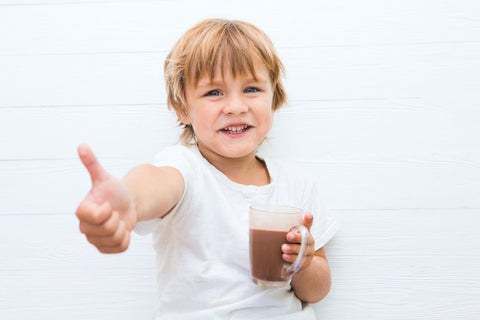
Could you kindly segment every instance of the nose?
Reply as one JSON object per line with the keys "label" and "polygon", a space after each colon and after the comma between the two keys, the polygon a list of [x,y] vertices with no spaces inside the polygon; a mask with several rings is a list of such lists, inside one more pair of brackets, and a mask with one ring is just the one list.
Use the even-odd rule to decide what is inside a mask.
{"label": "nose", "polygon": [[241,95],[237,94],[231,94],[225,101],[225,106],[224,104],[223,112],[226,114],[240,114],[245,113],[247,112],[249,108],[247,103],[243,97]]}

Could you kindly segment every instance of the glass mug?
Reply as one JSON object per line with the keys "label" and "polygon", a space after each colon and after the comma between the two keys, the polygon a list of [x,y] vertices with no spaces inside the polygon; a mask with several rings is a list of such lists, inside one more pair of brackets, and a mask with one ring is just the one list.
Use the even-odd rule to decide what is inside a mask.
{"label": "glass mug", "polygon": [[[253,282],[258,285],[268,287],[284,286],[289,284],[292,276],[299,271],[306,259],[307,255],[307,248],[309,244],[309,230],[301,224],[302,218],[302,210],[294,207],[278,205],[273,205],[255,204],[250,207],[249,214],[250,244],[250,257],[251,277]],[[286,236],[289,231],[298,232],[302,235],[302,241],[300,250],[296,260],[291,264],[282,259],[281,244],[288,243]]]}

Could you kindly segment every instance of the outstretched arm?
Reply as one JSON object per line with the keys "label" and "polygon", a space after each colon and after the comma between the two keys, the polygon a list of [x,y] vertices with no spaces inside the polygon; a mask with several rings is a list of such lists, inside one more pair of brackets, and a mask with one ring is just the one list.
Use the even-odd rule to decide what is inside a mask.
{"label": "outstretched arm", "polygon": [[122,180],[126,186],[132,198],[137,216],[137,222],[157,218],[164,218],[178,202],[183,194],[184,186],[183,177],[179,171],[172,167],[158,167],[148,164],[144,164],[135,167],[130,170]]}

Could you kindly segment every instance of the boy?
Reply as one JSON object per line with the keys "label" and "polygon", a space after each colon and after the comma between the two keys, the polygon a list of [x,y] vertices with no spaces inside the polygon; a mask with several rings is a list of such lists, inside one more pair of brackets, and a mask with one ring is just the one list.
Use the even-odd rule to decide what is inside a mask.
{"label": "boy", "polygon": [[[286,96],[281,81],[283,67],[268,37],[256,27],[244,22],[213,19],[203,21],[186,32],[175,45],[165,61],[168,106],[174,109],[184,129],[180,139],[183,144],[167,148],[158,154],[154,165],[141,165],[133,168],[120,182],[104,170],[86,145],[80,145],[78,149],[80,158],[92,177],[92,188],[76,211],[80,224],[80,229],[100,252],[113,253],[125,251],[128,247],[132,230],[142,233],[152,232],[158,267],[157,279],[158,293],[157,319],[315,319],[314,312],[308,304],[320,301],[330,290],[330,271],[323,247],[334,234],[336,225],[321,211],[315,184],[292,168],[271,160],[259,158],[256,154],[258,148],[265,139],[272,125],[273,112],[285,104]],[[281,204],[299,207],[308,211],[301,223],[311,231],[309,255],[300,272],[294,275],[290,286],[275,288],[258,287],[250,281],[248,243],[248,208],[254,202]],[[282,248],[283,260],[293,262],[299,249],[300,235],[289,232]]]}

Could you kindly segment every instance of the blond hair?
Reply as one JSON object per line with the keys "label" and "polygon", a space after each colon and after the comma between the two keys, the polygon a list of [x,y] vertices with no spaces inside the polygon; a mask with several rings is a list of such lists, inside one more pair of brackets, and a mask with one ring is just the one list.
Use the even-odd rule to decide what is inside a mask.
{"label": "blond hair", "polygon": [[[169,109],[173,109],[179,115],[188,115],[188,106],[186,101],[185,88],[187,83],[196,86],[200,78],[205,75],[209,76],[212,81],[216,68],[220,68],[223,77],[225,66],[229,66],[234,77],[239,74],[244,75],[251,73],[255,79],[254,62],[259,61],[267,68],[273,91],[272,111],[276,111],[286,103],[286,94],[280,77],[284,74],[284,68],[271,41],[265,33],[255,26],[246,22],[233,20],[215,19],[208,19],[199,23],[187,31],[176,43],[165,60],[164,71],[167,93],[167,104]],[[192,126],[188,124],[180,124],[184,128],[179,140],[185,145],[194,144],[195,136]]]}

